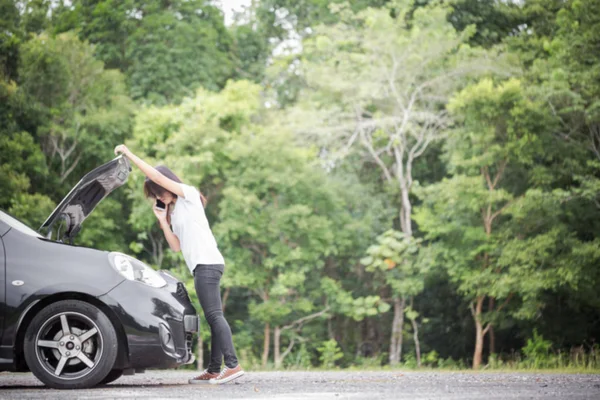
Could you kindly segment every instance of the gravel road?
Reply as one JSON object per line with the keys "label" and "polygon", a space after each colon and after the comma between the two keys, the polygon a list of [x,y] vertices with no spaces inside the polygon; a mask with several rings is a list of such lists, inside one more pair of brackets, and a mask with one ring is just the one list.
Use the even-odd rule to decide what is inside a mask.
{"label": "gravel road", "polygon": [[148,399],[225,399],[230,400],[249,399],[306,400],[323,399],[509,399],[600,399],[600,374],[541,374],[537,373],[459,372],[366,371],[296,372],[248,372],[236,381],[221,386],[205,385],[187,385],[187,379],[192,375],[192,371],[151,371],[133,376],[126,376],[107,386],[86,390],[64,391],[47,389],[31,374],[0,373],[0,399],[104,399],[125,398]]}

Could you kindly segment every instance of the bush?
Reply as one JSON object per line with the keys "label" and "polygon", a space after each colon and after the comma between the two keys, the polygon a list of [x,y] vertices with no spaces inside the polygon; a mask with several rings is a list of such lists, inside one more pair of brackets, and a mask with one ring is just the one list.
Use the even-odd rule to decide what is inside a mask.
{"label": "bush", "polygon": [[289,369],[302,369],[304,370],[312,368],[311,355],[307,348],[305,343],[302,343],[297,350],[292,352],[288,355],[284,361],[285,367]]}
{"label": "bush", "polygon": [[317,349],[320,354],[321,352],[319,359],[323,368],[335,368],[335,361],[336,361],[343,357],[343,353],[339,347],[337,341],[330,339],[330,340],[322,342],[322,346]]}
{"label": "bush", "polygon": [[415,356],[412,354],[406,354],[404,357],[404,361],[403,365],[406,369],[407,368],[413,369],[417,367],[417,362]]}
{"label": "bush", "polygon": [[448,357],[447,359],[440,358],[437,363],[438,368],[449,369],[465,369],[467,368],[465,362],[462,360],[455,361],[452,357]]}
{"label": "bush", "polygon": [[384,361],[387,357],[387,353],[382,353],[374,357],[364,357],[360,356],[356,357],[353,364],[358,367],[365,369],[379,368],[383,367]]}
{"label": "bush", "polygon": [[439,355],[436,350],[432,350],[424,355],[421,360],[422,362],[422,366],[428,366],[433,367],[437,365],[438,365],[439,359]]}
{"label": "bush", "polygon": [[525,366],[532,368],[546,368],[556,366],[556,356],[549,354],[552,347],[552,342],[543,338],[543,336],[538,334],[537,330],[534,329],[533,338],[528,339],[526,345],[521,349],[525,357],[523,362]]}

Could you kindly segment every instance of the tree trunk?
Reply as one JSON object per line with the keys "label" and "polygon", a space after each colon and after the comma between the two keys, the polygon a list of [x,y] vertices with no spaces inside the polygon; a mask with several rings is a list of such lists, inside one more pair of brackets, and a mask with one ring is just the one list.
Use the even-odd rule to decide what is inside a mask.
{"label": "tree trunk", "polygon": [[496,353],[495,348],[495,338],[494,329],[492,325],[490,325],[489,334],[489,354],[491,355]]}
{"label": "tree trunk", "polygon": [[402,329],[404,321],[404,311],[406,300],[403,296],[402,298],[394,297],[394,317],[392,325],[392,331],[390,341],[389,361],[392,366],[396,365],[401,361],[402,345]]}
{"label": "tree trunk", "polygon": [[[494,329],[493,325],[490,324],[489,333],[489,354],[491,355],[496,353],[495,346],[495,336]],[[495,304],[495,300],[492,296],[491,298],[490,296],[488,305],[489,303],[488,311],[491,312],[494,310]]]}
{"label": "tree trunk", "polygon": [[275,368],[278,369],[281,367],[282,361],[280,353],[280,345],[281,329],[279,326],[275,326],[274,331],[274,354]]}
{"label": "tree trunk", "polygon": [[485,296],[479,296],[476,301],[476,305],[475,309],[471,309],[474,320],[476,329],[476,337],[475,348],[473,358],[473,369],[477,369],[481,366],[484,343],[484,339],[485,335],[491,326],[489,324],[484,330],[483,324],[481,320],[482,308]]}
{"label": "tree trunk", "polygon": [[327,321],[328,335],[329,339],[336,339],[334,333],[332,323],[332,318],[328,319]]}
{"label": "tree trunk", "polygon": [[230,294],[231,289],[229,286],[225,291],[222,298],[222,309],[223,313],[225,313],[226,305],[228,298]]}
{"label": "tree trunk", "polygon": [[[421,365],[421,357],[420,344],[418,336],[418,326],[417,322],[415,318],[411,318],[411,322],[413,329],[413,337],[415,345],[415,349],[417,365],[419,368]],[[411,309],[414,311],[414,297],[411,297],[410,304]]]}
{"label": "tree trunk", "polygon": [[407,237],[412,237],[412,225],[411,218],[412,208],[409,197],[409,189],[407,188],[401,187],[401,197],[402,201],[401,214],[401,225],[402,231]]}
{"label": "tree trunk", "polygon": [[199,331],[198,333],[198,340],[197,347],[198,345],[197,352],[197,369],[199,370],[203,370],[203,359],[204,355],[203,346],[203,340],[201,335]]}
{"label": "tree trunk", "polygon": [[[490,330],[490,354],[495,353],[495,339],[491,322],[484,328],[481,321],[482,307],[486,296],[479,296],[477,299],[476,307],[474,310],[471,304],[471,310],[475,321],[476,329],[476,340],[473,361],[473,369],[478,369],[482,362],[482,358],[485,334]],[[480,167],[481,175],[485,180],[491,198],[499,182],[502,178],[508,161],[504,159],[498,166],[495,177],[492,177],[487,166]],[[486,237],[490,240],[494,221],[511,202],[510,201],[499,209],[493,212],[492,209],[492,202],[489,201],[486,209],[482,209],[482,213],[484,228],[486,233]],[[491,267],[490,258],[490,253],[484,252],[483,268],[487,270]],[[488,305],[488,312],[494,310],[494,299],[490,297]]]}
{"label": "tree trunk", "polygon": [[413,337],[414,337],[417,366],[420,367],[421,365],[421,358],[420,343],[418,337],[418,326],[415,319],[411,319],[412,324],[414,333]]}
{"label": "tree trunk", "polygon": [[270,325],[267,321],[267,323],[265,323],[264,332],[264,342],[263,346],[262,363],[263,368],[267,368],[266,367],[268,360],[269,355],[270,339]]}
{"label": "tree trunk", "polygon": [[483,340],[484,339],[482,326],[481,322],[475,320],[476,328],[476,339],[474,355],[473,360],[473,369],[478,369],[482,362]]}

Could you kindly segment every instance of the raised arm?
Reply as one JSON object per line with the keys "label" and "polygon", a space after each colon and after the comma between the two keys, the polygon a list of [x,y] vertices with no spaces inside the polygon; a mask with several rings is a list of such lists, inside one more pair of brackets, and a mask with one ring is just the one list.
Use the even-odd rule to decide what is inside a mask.
{"label": "raised arm", "polygon": [[151,180],[165,189],[179,196],[184,197],[184,194],[180,184],[170,179],[162,174],[153,167],[131,152],[124,144],[116,146],[115,150],[115,154],[123,154],[131,161]]}

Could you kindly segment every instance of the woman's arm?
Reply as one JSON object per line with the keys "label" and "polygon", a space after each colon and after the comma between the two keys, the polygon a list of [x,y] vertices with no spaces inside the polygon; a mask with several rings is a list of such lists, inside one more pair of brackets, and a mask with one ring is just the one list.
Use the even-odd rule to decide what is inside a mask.
{"label": "woman's arm", "polygon": [[161,221],[161,227],[165,236],[166,239],[172,251],[177,252],[181,251],[180,243],[178,238],[172,231],[168,223],[165,221],[164,225]]}
{"label": "woman's arm", "polygon": [[122,153],[130,160],[151,180],[165,189],[181,197],[185,197],[180,184],[168,178],[134,154],[124,145],[118,145],[115,149],[115,154]]}
{"label": "woman's arm", "polygon": [[153,210],[160,224],[160,226],[169,245],[172,251],[178,252],[181,250],[179,238],[173,233],[166,217],[167,210],[158,209],[154,206]]}

